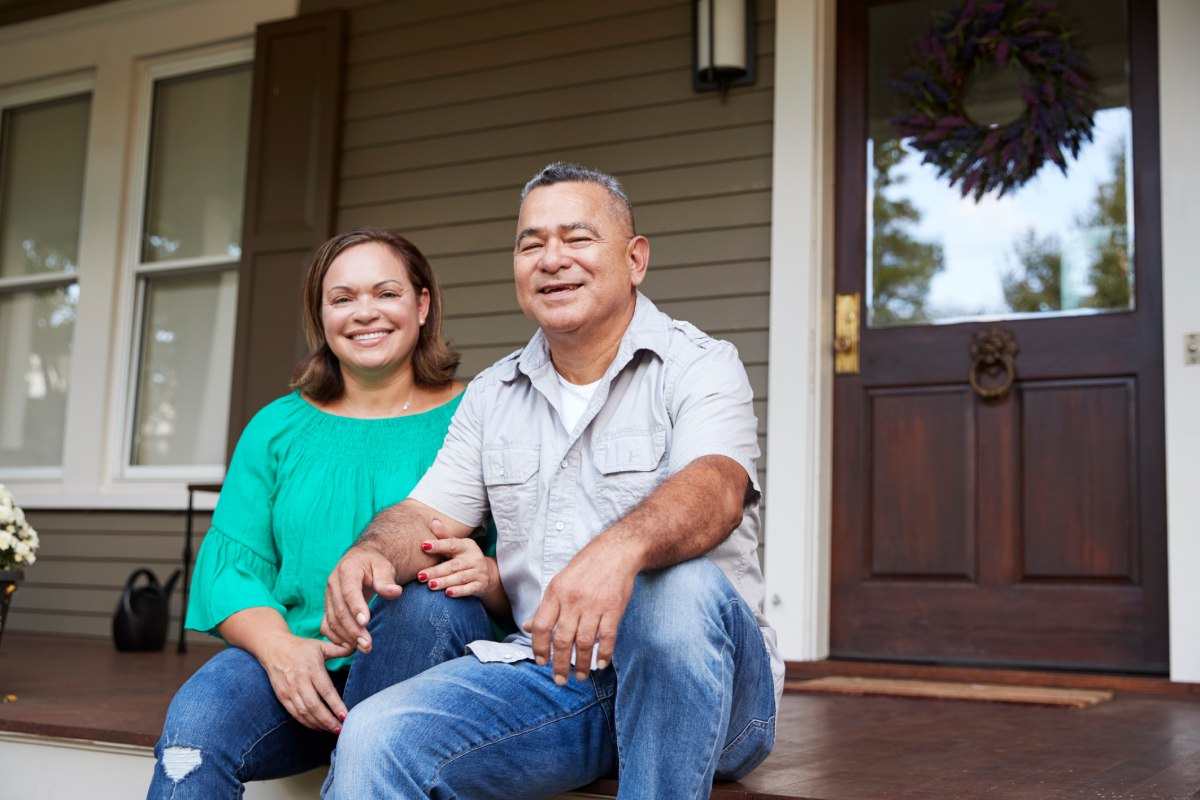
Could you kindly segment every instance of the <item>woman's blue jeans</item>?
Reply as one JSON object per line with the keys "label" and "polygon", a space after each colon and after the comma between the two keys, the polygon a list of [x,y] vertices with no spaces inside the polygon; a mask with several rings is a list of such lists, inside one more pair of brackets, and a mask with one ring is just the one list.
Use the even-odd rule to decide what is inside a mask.
{"label": "woman's blue jeans", "polygon": [[770,754],[775,732],[775,698],[768,651],[751,610],[717,567],[704,557],[639,577],[619,629],[612,666],[560,688],[552,682],[549,666],[539,667],[531,661],[482,663],[472,656],[451,660],[360,702],[346,720],[322,795],[329,800],[363,800],[394,797],[475,800],[497,797],[530,800],[567,791],[604,776],[619,773],[619,797],[639,800],[709,798],[714,778],[732,780],[745,775]]}
{"label": "woman's blue jeans", "polygon": [[[242,798],[244,782],[299,774],[327,763],[338,738],[330,733],[308,729],[292,718],[278,701],[263,667],[246,651],[231,647],[214,656],[184,684],[173,699],[155,752],[157,760],[147,800],[218,800]],[[453,599],[413,582],[396,601],[375,601],[369,626],[374,644],[371,654],[356,656],[348,675],[343,671],[331,675],[349,709],[374,693],[464,653],[468,642],[493,636],[486,612],[475,598]]]}

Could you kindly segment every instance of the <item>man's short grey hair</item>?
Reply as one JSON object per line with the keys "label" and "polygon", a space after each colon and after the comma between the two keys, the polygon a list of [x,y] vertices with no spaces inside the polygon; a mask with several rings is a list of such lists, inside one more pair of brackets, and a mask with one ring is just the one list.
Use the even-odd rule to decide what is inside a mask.
{"label": "man's short grey hair", "polygon": [[619,212],[627,218],[631,234],[636,234],[632,205],[619,180],[613,176],[602,171],[568,162],[558,161],[545,166],[526,183],[521,193],[522,204],[534,189],[560,183],[573,182],[591,183],[600,186],[606,190]]}

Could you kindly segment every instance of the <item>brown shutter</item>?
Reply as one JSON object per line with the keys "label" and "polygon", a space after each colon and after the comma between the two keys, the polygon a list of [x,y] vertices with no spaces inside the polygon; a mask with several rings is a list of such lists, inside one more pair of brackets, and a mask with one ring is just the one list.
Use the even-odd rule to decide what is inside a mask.
{"label": "brown shutter", "polygon": [[229,418],[227,460],[242,430],[258,409],[287,391],[292,368],[305,353],[300,304],[301,282],[312,252],[333,233],[344,41],[343,12],[331,11],[260,25],[257,31],[243,229],[243,249],[239,272],[238,307]]}

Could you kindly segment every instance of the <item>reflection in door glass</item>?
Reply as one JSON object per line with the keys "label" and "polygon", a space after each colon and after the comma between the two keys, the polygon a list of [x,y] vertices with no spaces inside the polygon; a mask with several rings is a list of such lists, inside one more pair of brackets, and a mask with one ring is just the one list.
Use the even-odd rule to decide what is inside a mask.
{"label": "reflection in door glass", "polygon": [[[910,0],[871,8],[869,21],[867,290],[869,323],[874,327],[962,321],[968,319],[1127,311],[1134,306],[1131,128],[1128,76],[1127,14],[1123,0],[986,3],[939,0]],[[938,35],[939,26],[968,32],[957,49]],[[1091,131],[1069,121],[1079,109],[1092,120]],[[918,138],[903,123],[915,118],[930,132]],[[965,162],[983,166],[983,170],[952,169]],[[1074,55],[1082,62],[1078,76],[1070,69]],[[1023,175],[1020,167],[1043,164]],[[974,28],[960,21],[978,19]],[[1080,143],[1072,156],[1072,137]]]}

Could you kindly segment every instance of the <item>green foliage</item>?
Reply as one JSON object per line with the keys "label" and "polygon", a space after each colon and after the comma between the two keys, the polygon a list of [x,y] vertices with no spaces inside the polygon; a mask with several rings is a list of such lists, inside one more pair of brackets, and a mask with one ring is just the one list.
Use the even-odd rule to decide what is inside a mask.
{"label": "green foliage", "polygon": [[1003,294],[1010,309],[1015,312],[1045,312],[1061,310],[1062,253],[1057,240],[1054,236],[1039,238],[1031,228],[1014,246],[1015,256],[1022,270],[1012,270],[1002,276]]}
{"label": "green foliage", "polygon": [[911,228],[920,221],[920,213],[910,201],[903,198],[893,199],[888,190],[903,183],[903,178],[893,174],[893,170],[905,155],[899,139],[877,143],[874,152],[875,179],[872,212],[873,216],[872,261],[873,290],[872,321],[877,326],[918,323],[928,321],[925,306],[931,279],[943,266],[943,252],[940,245],[920,241],[912,236]]}
{"label": "green foliage", "polygon": [[1078,221],[1082,226],[1102,232],[1103,238],[1097,248],[1094,260],[1089,271],[1089,280],[1095,291],[1082,304],[1089,308],[1123,310],[1131,307],[1132,276],[1129,255],[1129,230],[1127,222],[1126,189],[1126,158],[1123,140],[1113,150],[1110,157],[1112,170],[1111,180],[1097,186],[1092,209]]}
{"label": "green foliage", "polygon": [[[1090,208],[1075,221],[1080,228],[1098,236],[1087,276],[1092,292],[1080,300],[1080,307],[1104,310],[1124,310],[1131,307],[1131,281],[1126,199],[1126,163],[1124,145],[1121,141],[1111,155],[1111,178],[1098,185]],[[1014,254],[1020,269],[1009,270],[1002,278],[1004,297],[1013,312],[1048,312],[1062,310],[1062,254],[1059,242],[1053,237],[1039,238],[1032,228],[1014,245]]]}

